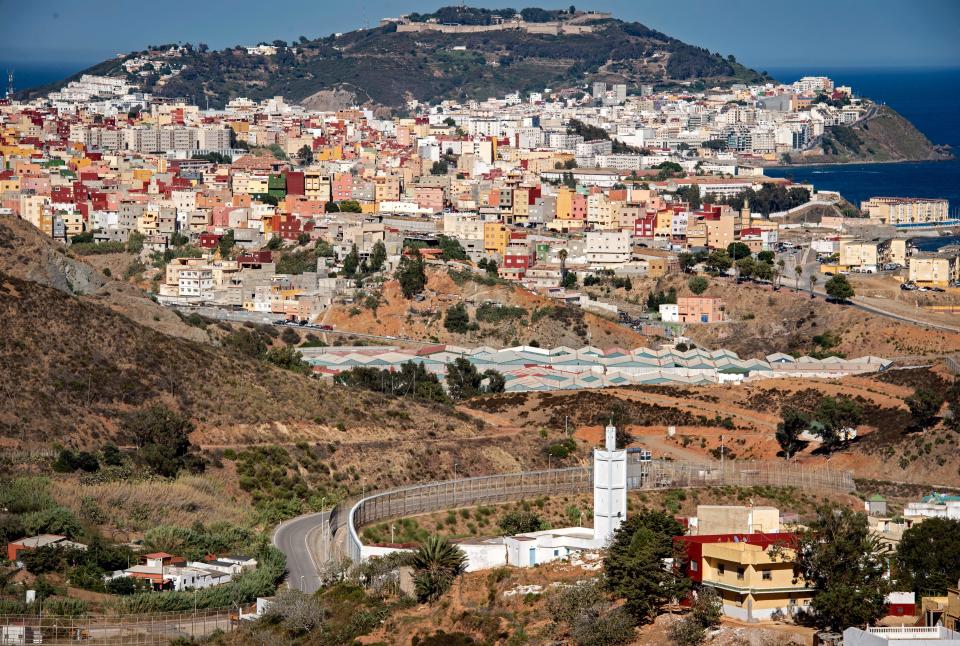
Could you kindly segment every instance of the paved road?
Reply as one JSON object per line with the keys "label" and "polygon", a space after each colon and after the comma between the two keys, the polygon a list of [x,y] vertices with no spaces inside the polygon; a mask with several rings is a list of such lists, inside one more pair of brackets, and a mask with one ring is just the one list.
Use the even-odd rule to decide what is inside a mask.
{"label": "paved road", "polygon": [[[783,284],[792,286],[802,292],[811,293],[809,279],[811,275],[815,276],[819,284],[814,287],[812,293],[823,298],[827,298],[827,293],[819,287],[830,277],[820,273],[820,265],[813,250],[809,246],[804,248],[802,252],[795,252],[781,255],[786,261]],[[846,306],[901,322],[952,332],[960,332],[960,327],[927,321],[920,318],[897,314],[878,307],[866,304],[857,300],[856,295]],[[798,259],[803,268],[803,273],[798,282],[795,272],[795,268]]]}
{"label": "paved road", "polygon": [[[320,512],[301,516],[284,522],[275,530],[272,543],[286,555],[288,573],[287,580],[288,587],[301,590],[307,593],[314,593],[320,586],[320,576],[317,562],[325,560],[318,534],[322,525],[328,521],[329,512]],[[314,556],[314,550],[318,548],[320,553]]]}

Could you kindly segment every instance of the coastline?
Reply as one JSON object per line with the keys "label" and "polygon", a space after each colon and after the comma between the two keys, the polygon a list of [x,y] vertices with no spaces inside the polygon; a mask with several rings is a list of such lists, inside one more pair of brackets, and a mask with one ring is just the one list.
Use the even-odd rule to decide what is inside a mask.
{"label": "coastline", "polygon": [[824,162],[814,161],[807,163],[797,163],[785,164],[778,162],[766,164],[767,163],[754,163],[750,165],[766,168],[780,168],[784,169],[795,168],[823,167],[859,165],[889,165],[913,163],[935,163],[955,161],[959,158],[954,155],[948,157],[928,158],[908,158],[896,160],[864,160],[834,161]]}

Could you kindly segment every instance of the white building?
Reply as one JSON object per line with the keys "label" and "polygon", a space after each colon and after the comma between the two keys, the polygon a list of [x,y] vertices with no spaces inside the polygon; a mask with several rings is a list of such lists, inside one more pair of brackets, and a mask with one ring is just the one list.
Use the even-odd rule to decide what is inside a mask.
{"label": "white building", "polygon": [[592,267],[598,267],[603,268],[622,264],[630,260],[632,250],[629,233],[625,231],[593,231],[586,234],[585,250],[587,263]]}
{"label": "white building", "polygon": [[923,498],[920,502],[909,502],[903,512],[904,517],[943,518],[960,520],[960,496],[948,496],[943,494],[931,493]]}
{"label": "white building", "polygon": [[870,627],[865,630],[853,627],[843,630],[843,646],[960,646],[960,633],[948,629],[941,626],[928,627],[910,626],[900,626],[896,627]]}
{"label": "white building", "polygon": [[662,322],[672,322],[676,323],[680,321],[679,312],[679,308],[677,304],[659,304],[659,311]]}
{"label": "white building", "polygon": [[178,286],[180,298],[195,301],[211,301],[214,296],[214,288],[213,271],[209,268],[190,267],[179,270]]}

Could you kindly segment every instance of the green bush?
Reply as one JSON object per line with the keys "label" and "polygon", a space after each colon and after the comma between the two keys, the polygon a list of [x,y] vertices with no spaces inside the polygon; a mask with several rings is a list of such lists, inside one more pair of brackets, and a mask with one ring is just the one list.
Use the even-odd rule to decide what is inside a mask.
{"label": "green bush", "polygon": [[513,510],[504,515],[498,522],[499,529],[506,535],[513,535],[544,530],[549,528],[549,524],[541,517],[533,512],[522,510]]}
{"label": "green bush", "polygon": [[526,317],[527,312],[524,308],[504,305],[492,304],[483,304],[477,309],[476,314],[477,320],[487,323],[499,323],[505,321],[522,319]]}

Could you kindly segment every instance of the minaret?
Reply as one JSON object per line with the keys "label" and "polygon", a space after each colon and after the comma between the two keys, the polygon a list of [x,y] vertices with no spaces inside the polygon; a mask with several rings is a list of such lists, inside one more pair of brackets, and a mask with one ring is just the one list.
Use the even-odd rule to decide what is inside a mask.
{"label": "minaret", "polygon": [[8,70],[8,82],[6,98],[12,101],[14,92],[14,74],[12,70]]}
{"label": "minaret", "polygon": [[626,518],[627,509],[626,492],[626,449],[617,450],[616,441],[616,428],[611,424],[605,428],[605,450],[594,450],[594,541],[599,545],[606,545],[614,532]]}
{"label": "minaret", "polygon": [[750,207],[749,198],[745,198],[743,206],[740,213],[741,225],[742,228],[749,228],[751,221],[751,211]]}

